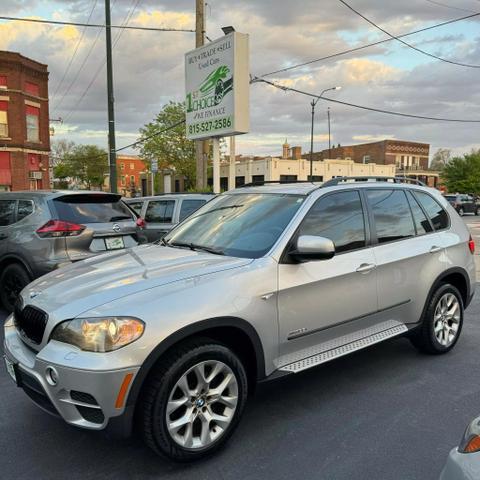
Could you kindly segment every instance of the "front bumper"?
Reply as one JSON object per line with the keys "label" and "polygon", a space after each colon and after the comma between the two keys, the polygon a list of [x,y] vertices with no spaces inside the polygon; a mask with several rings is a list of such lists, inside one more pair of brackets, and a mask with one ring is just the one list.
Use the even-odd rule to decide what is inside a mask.
{"label": "front bumper", "polygon": [[[46,357],[28,347],[20,338],[10,316],[5,325],[4,353],[8,360],[13,363],[18,384],[37,405],[48,412],[60,416],[68,423],[79,427],[98,430],[104,429],[113,418],[117,419],[125,413],[125,402],[134,378],[140,367],[107,370],[91,370],[75,368],[70,359],[68,350],[75,349],[75,356],[81,356],[82,352],[72,347],[65,348],[65,344],[49,345],[49,351],[56,350],[54,357],[56,362],[49,362]],[[53,385],[48,371],[53,368],[57,377],[57,383]],[[58,361],[60,357],[71,365],[64,365]],[[125,389],[126,378],[130,379]],[[119,394],[124,399],[120,403]],[[61,350],[65,350],[65,356]]]}
{"label": "front bumper", "polygon": [[465,454],[459,452],[457,448],[451,450],[446,463],[439,480],[478,480],[480,477],[480,452]]}

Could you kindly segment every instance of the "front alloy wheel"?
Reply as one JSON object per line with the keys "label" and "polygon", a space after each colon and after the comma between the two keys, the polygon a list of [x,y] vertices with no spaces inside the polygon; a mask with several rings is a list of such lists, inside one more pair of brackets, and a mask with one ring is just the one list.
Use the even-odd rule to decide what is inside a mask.
{"label": "front alloy wheel", "polygon": [[171,437],[180,446],[190,449],[201,449],[209,446],[221,437],[228,428],[234,416],[238,401],[238,383],[234,374],[230,367],[221,361],[204,361],[190,368],[177,382],[174,386],[169,397],[166,412],[167,427]]}
{"label": "front alloy wheel", "polygon": [[237,426],[244,409],[248,393],[248,384],[246,371],[239,357],[226,346],[207,339],[188,341],[173,348],[167,356],[161,358],[143,390],[140,408],[144,438],[147,444],[157,453],[176,461],[193,461],[213,453],[225,444]]}

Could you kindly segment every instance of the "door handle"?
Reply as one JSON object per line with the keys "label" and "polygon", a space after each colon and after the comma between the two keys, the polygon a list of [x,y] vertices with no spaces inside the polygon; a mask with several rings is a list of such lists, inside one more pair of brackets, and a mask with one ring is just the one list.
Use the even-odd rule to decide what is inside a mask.
{"label": "door handle", "polygon": [[435,246],[435,245],[430,248],[429,253],[436,253],[442,250],[442,247],[439,246]]}
{"label": "door handle", "polygon": [[368,273],[376,268],[376,265],[374,264],[370,264],[362,263],[356,270],[356,272],[364,274]]}

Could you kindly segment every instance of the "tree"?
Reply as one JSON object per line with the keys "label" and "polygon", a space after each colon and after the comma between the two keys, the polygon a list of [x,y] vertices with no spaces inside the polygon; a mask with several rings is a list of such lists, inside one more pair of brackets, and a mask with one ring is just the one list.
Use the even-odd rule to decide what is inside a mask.
{"label": "tree", "polygon": [[442,172],[442,176],[449,192],[454,192],[480,194],[480,150],[472,150],[471,154],[466,154],[462,157],[453,157],[444,168]]}
{"label": "tree", "polygon": [[185,119],[185,107],[184,103],[176,102],[171,102],[164,106],[153,122],[150,122],[140,129],[141,139],[153,136],[139,145],[140,155],[146,163],[150,164],[152,160],[156,159],[160,170],[166,168],[173,168],[177,175],[184,176],[186,189],[195,185],[195,174],[196,170],[195,155],[195,147],[194,142],[186,138],[186,133],[185,124],[182,123],[176,127],[170,128],[173,125]]}
{"label": "tree", "polygon": [[108,157],[106,151],[94,145],[75,145],[66,151],[61,158],[57,159],[56,165],[54,169],[54,177],[62,181],[74,180],[89,189],[93,187],[101,189],[104,182],[105,174],[108,173]]}
{"label": "tree", "polygon": [[451,150],[442,148],[439,148],[433,156],[429,167],[431,170],[435,170],[442,171],[449,162],[451,158]]}

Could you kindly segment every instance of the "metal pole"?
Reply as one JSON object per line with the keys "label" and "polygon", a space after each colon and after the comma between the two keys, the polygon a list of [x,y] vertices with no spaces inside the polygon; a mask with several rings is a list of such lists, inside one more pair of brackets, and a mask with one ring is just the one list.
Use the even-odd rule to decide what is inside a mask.
{"label": "metal pole", "polygon": [[152,196],[155,195],[154,190],[154,181],[155,175],[153,171],[151,173],[151,194]]}
{"label": "metal pole", "polygon": [[328,136],[329,154],[329,158],[331,158],[331,135],[330,118],[330,108],[329,106],[327,110],[328,122]]}
{"label": "metal pole", "polygon": [[213,161],[213,190],[215,194],[220,194],[220,145],[218,137],[212,137]]}
{"label": "metal pole", "polygon": [[112,55],[111,32],[110,0],[105,0],[105,15],[106,37],[106,55],[107,77],[107,88],[108,110],[108,138],[109,160],[110,182],[110,190],[113,194],[117,192],[117,173],[116,156],[115,133],[114,106],[113,74]]}
{"label": "metal pole", "polygon": [[[207,160],[204,152],[207,150],[206,142],[202,140],[196,140],[195,143],[196,169],[196,186],[197,190],[202,190],[207,187],[206,168]],[[205,0],[196,0],[196,26],[195,45],[197,48],[204,45],[205,39]]]}
{"label": "metal pole", "polygon": [[233,135],[231,136],[230,137],[230,154],[229,163],[228,186],[228,190],[234,189],[235,187],[235,161],[236,157],[235,150],[235,136]]}
{"label": "metal pole", "polygon": [[310,181],[313,181],[313,144],[314,124],[314,119],[315,107],[316,103],[313,99],[311,102],[312,111],[311,112],[311,126],[310,157]]}

